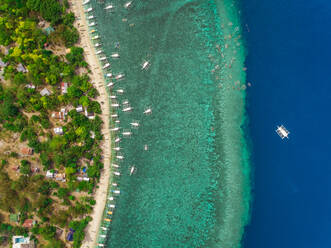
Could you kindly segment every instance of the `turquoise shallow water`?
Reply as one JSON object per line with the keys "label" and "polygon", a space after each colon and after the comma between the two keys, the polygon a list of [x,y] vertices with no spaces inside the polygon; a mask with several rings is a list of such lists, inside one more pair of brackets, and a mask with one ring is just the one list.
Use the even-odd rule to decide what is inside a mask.
{"label": "turquoise shallow water", "polygon": [[[247,220],[249,200],[249,177],[248,154],[244,137],[241,127],[245,120],[244,115],[245,91],[241,89],[245,82],[245,74],[243,70],[244,50],[241,45],[239,22],[236,12],[236,6],[230,1],[143,1],[135,0],[129,9],[122,8],[125,2],[116,0],[111,2],[115,7],[112,12],[103,10],[109,4],[91,0],[96,18],[98,34],[101,38],[102,47],[111,65],[110,71],[114,74],[125,73],[125,79],[115,82],[113,92],[120,88],[125,90],[124,95],[117,95],[116,103],[121,103],[127,99],[133,108],[133,112],[114,111],[119,113],[120,126],[122,130],[131,130],[134,134],[129,138],[123,138],[120,145],[124,161],[119,161],[121,176],[116,180],[122,193],[116,199],[116,208],[113,215],[111,227],[107,234],[107,247],[238,247],[240,243],[243,227]],[[147,59],[151,65],[147,70],[141,70],[141,65]],[[146,107],[151,107],[153,112],[150,116],[142,114]],[[136,129],[130,127],[131,121],[139,121],[140,127]],[[113,53],[120,53],[120,59],[113,59],[109,56]],[[133,176],[128,175],[133,164],[137,168]],[[148,151],[144,150],[144,144],[148,145]],[[227,41],[228,34],[234,37]]]}

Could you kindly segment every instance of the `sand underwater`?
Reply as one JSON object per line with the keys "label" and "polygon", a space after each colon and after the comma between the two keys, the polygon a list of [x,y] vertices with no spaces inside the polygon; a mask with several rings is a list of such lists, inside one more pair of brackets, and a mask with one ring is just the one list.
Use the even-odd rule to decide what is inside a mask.
{"label": "sand underwater", "polygon": [[[92,42],[102,44],[100,57],[106,56],[111,66],[104,72],[116,75],[121,73],[125,75],[124,79],[116,80],[106,77],[106,84],[114,82],[111,94],[117,97],[112,103],[120,103],[121,107],[112,111],[119,114],[120,124],[111,124],[122,128],[113,136],[123,138],[119,145],[121,149],[116,155],[124,156],[124,160],[114,159],[114,163],[119,164],[121,176],[115,178],[118,187],[110,185],[109,194],[116,199],[106,204],[116,204],[109,229],[101,228],[99,242],[107,244],[107,247],[177,247],[216,247],[227,248],[240,247],[241,240],[245,225],[249,220],[250,190],[250,177],[249,152],[243,128],[246,122],[245,105],[246,90],[244,60],[245,62],[245,50],[241,36],[241,27],[236,2],[229,0],[185,0],[134,0],[129,8],[124,8],[125,1],[102,1],[91,0],[86,9],[93,7],[93,11],[87,14],[96,17],[90,22],[96,22],[94,35],[99,35],[100,39]],[[126,100],[133,109],[131,112],[122,112],[123,104]],[[141,69],[144,61],[149,61],[150,65],[145,71]],[[131,131],[132,135],[128,138],[122,136],[122,131]],[[148,106],[153,110],[151,115],[142,114]],[[139,122],[139,128],[131,127],[131,122]],[[130,169],[133,165],[137,169],[130,177]],[[115,189],[120,189],[120,195],[111,195]],[[114,5],[113,10],[104,10],[110,4]],[[113,53],[118,53],[121,58],[111,58]],[[116,92],[120,89],[124,90],[123,95]]]}

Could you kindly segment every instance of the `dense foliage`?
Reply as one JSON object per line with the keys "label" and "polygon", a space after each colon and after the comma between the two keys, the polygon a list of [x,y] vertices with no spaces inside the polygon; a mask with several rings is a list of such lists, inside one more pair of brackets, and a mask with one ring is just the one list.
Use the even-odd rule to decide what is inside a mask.
{"label": "dense foliage", "polygon": [[[20,223],[9,224],[4,218],[0,218],[0,245],[10,240],[11,235],[28,233],[27,229],[19,227],[25,220],[33,218],[38,224],[29,230],[36,242],[42,240],[46,247],[64,247],[63,239],[59,239],[56,232],[59,228],[68,231],[69,227],[75,230],[73,247],[79,247],[84,237],[84,230],[90,218],[82,218],[90,213],[95,202],[90,195],[100,177],[100,171],[103,167],[100,147],[102,122],[99,116],[101,108],[98,102],[94,100],[98,93],[91,83],[87,71],[88,66],[84,59],[82,48],[74,46],[78,39],[78,33],[73,24],[75,18],[73,14],[68,12],[68,2],[55,0],[1,0],[0,5],[0,46],[8,49],[8,53],[0,52],[0,58],[5,64],[0,85],[0,135],[10,135],[17,134],[21,144],[33,149],[33,156],[23,156],[19,150],[13,151],[6,155],[1,153],[0,176],[0,210],[9,213],[20,214]],[[70,51],[64,56],[55,54],[53,48],[58,46],[70,47]],[[44,177],[48,171],[65,175],[65,181]],[[51,117],[53,113],[58,113],[63,107],[69,111],[63,120]],[[94,119],[87,118],[84,111],[77,113],[76,109],[80,104],[87,112],[96,114]],[[17,161],[18,171],[15,177],[10,175],[14,167],[9,161]],[[54,134],[53,127],[63,127],[63,135]],[[61,92],[61,82],[68,83],[67,93]],[[47,33],[44,29],[51,26],[55,31]],[[42,96],[41,91],[46,88],[50,93]],[[90,180],[78,180],[78,177],[84,177]],[[41,170],[33,170],[37,166]]]}

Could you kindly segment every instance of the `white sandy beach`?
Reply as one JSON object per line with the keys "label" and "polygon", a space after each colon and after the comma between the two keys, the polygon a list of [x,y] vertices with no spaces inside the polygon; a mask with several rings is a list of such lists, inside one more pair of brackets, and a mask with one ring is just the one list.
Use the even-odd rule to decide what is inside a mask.
{"label": "white sandy beach", "polygon": [[111,140],[109,128],[109,118],[110,108],[108,99],[108,95],[106,91],[104,81],[102,69],[97,57],[94,52],[94,48],[90,39],[88,32],[88,28],[81,0],[71,0],[71,9],[76,17],[75,27],[77,28],[80,34],[80,40],[77,45],[84,48],[85,54],[85,59],[89,65],[92,72],[90,76],[91,81],[100,94],[97,100],[101,105],[102,109],[102,115],[101,117],[104,123],[102,130],[104,137],[102,147],[104,159],[104,169],[102,172],[99,184],[98,183],[99,188],[95,189],[94,196],[96,204],[91,215],[93,219],[88,225],[86,229],[86,235],[81,248],[91,248],[96,246],[97,244],[98,233],[107,197],[107,191],[110,179],[110,167],[111,145]]}

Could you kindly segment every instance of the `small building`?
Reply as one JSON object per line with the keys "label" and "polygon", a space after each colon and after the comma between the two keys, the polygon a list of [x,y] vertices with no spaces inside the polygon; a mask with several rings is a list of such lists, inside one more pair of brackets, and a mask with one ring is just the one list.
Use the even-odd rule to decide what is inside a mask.
{"label": "small building", "polygon": [[19,220],[19,215],[17,214],[10,214],[9,218],[10,222],[12,222],[17,223]]}
{"label": "small building", "polygon": [[23,147],[21,150],[22,155],[32,155],[33,153],[33,149],[28,147]]}
{"label": "small building", "polygon": [[15,248],[35,248],[35,245],[33,240],[30,240],[30,237],[18,236],[13,236],[12,239],[12,247]]}
{"label": "small building", "polygon": [[50,171],[49,169],[46,173],[46,177],[49,178],[54,178],[54,172]]}
{"label": "small building", "polygon": [[90,136],[93,140],[95,137],[95,132],[94,131],[90,131]]}
{"label": "small building", "polygon": [[93,112],[89,112],[88,113],[87,108],[85,108],[85,116],[89,119],[95,119],[95,116]]}
{"label": "small building", "polygon": [[78,176],[77,179],[79,181],[87,181],[88,182],[90,180],[89,177],[83,176],[85,177]]}
{"label": "small building", "polygon": [[20,62],[17,67],[17,71],[19,72],[23,72],[24,73],[28,72],[28,71]]}
{"label": "small building", "polygon": [[64,182],[66,181],[65,177],[66,177],[65,173],[56,173],[55,176],[55,180],[59,181]]}
{"label": "small building", "polygon": [[65,118],[65,117],[64,113],[60,111],[61,112],[53,112],[51,116],[53,117],[51,118],[62,120],[66,119]]}
{"label": "small building", "polygon": [[0,67],[6,67],[7,65],[7,63],[3,62],[3,61],[0,57]]}
{"label": "small building", "polygon": [[22,225],[22,227],[29,228],[33,227],[34,226],[36,222],[32,219],[26,219]]}
{"label": "small building", "polygon": [[40,95],[43,96],[48,96],[52,93],[46,88],[44,88],[44,89],[40,91]]}
{"label": "small building", "polygon": [[83,112],[83,107],[84,106],[80,105],[76,108],[76,110],[78,113]]}
{"label": "small building", "polygon": [[37,87],[35,85],[31,84],[27,84],[25,87],[29,89],[34,89]]}
{"label": "small building", "polygon": [[61,127],[57,127],[53,129],[55,134],[62,135],[63,135],[63,128]]}
{"label": "small building", "polygon": [[50,26],[43,29],[43,31],[48,35],[50,35],[53,31],[54,33],[54,28]]}
{"label": "small building", "polygon": [[68,91],[68,83],[63,82],[62,81],[60,85],[61,89],[61,94],[66,94]]}

